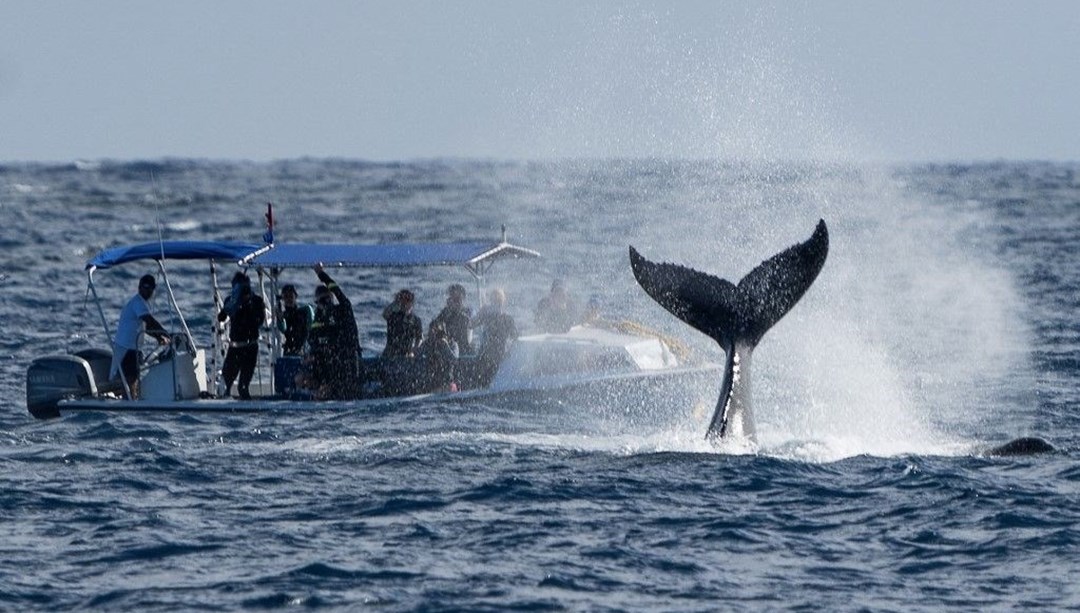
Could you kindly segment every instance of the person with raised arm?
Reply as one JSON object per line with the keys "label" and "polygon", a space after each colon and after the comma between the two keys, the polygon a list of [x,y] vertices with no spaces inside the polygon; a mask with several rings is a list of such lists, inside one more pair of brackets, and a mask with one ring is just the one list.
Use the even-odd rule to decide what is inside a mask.
{"label": "person with raised arm", "polygon": [[350,300],[320,263],[313,267],[321,283],[315,290],[315,311],[308,335],[311,366],[310,382],[318,400],[337,400],[354,399],[360,396],[360,349],[358,329]]}

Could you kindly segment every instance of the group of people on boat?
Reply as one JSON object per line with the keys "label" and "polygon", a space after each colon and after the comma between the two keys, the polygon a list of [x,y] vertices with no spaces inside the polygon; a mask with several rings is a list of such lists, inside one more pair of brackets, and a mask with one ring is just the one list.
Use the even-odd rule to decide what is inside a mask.
{"label": "group of people on boat", "polygon": [[[466,288],[459,283],[448,286],[445,306],[430,323],[425,334],[421,319],[413,312],[417,296],[409,289],[400,289],[382,313],[386,326],[386,344],[375,369],[364,368],[353,305],[346,294],[320,264],[313,268],[320,283],[315,288],[313,305],[301,304],[295,284],[282,285],[276,305],[276,325],[282,336],[282,355],[300,363],[286,388],[315,399],[356,399],[365,394],[365,383],[377,383],[379,396],[446,391],[485,386],[494,376],[511,342],[519,336],[517,324],[506,310],[507,297],[503,289],[491,289],[487,302],[475,315],[467,304]],[[221,370],[224,397],[230,397],[235,382],[239,399],[251,399],[250,386],[256,370],[261,332],[269,317],[264,299],[253,289],[248,274],[239,271],[232,277],[231,288],[216,317],[219,323],[229,322],[228,347]],[[140,279],[139,290],[122,310],[116,341],[119,357],[113,369],[123,374],[132,398],[139,398],[138,337],[141,331],[168,344],[170,336],[150,313],[149,304],[157,283],[151,274]],[[535,323],[541,332],[562,333],[585,320],[561,280],[556,280],[535,311]],[[473,344],[472,331],[478,331],[479,342]]]}
{"label": "group of people on boat", "polygon": [[[322,267],[315,269],[321,283],[316,289],[314,305],[299,305],[297,289],[291,284],[282,286],[277,315],[277,325],[283,336],[282,355],[300,357],[302,365],[296,377],[294,393],[321,399],[353,399],[369,393],[392,395],[457,390],[459,385],[474,387],[490,381],[510,342],[519,335],[513,317],[505,312],[506,294],[502,289],[491,290],[489,303],[474,317],[466,302],[466,289],[455,283],[448,288],[445,306],[431,322],[425,335],[421,319],[413,312],[417,296],[409,289],[400,289],[382,313],[386,326],[386,345],[374,368],[363,366],[355,317],[349,299]],[[471,337],[472,330],[481,331],[479,344],[474,348]],[[372,393],[371,383],[378,384]]]}
{"label": "group of people on boat", "polygon": [[[507,349],[508,344],[518,337],[518,329],[511,315],[505,312],[506,294],[502,289],[493,289],[489,295],[489,302],[474,316],[471,308],[466,303],[466,289],[458,283],[448,286],[445,306],[430,323],[425,336],[421,319],[413,312],[416,294],[406,289],[400,290],[382,314],[386,324],[386,346],[381,359],[383,385],[387,395],[455,390],[461,387],[475,387],[484,385],[492,378]],[[480,330],[480,341],[473,346],[472,330]]]}
{"label": "group of people on boat", "polygon": [[[359,335],[351,301],[320,263],[314,270],[320,282],[315,288],[313,305],[300,305],[296,285],[289,284],[282,286],[276,306],[277,326],[282,335],[282,356],[301,360],[301,366],[295,374],[293,384],[318,399],[357,399],[361,392]],[[264,300],[251,290],[249,277],[243,272],[237,272],[232,279],[232,291],[218,315],[218,322],[230,321],[229,344],[222,370],[225,397],[231,394],[232,384],[239,376],[237,391],[240,399],[250,399],[249,386],[253,376],[258,356],[259,334],[266,320],[266,309]]]}

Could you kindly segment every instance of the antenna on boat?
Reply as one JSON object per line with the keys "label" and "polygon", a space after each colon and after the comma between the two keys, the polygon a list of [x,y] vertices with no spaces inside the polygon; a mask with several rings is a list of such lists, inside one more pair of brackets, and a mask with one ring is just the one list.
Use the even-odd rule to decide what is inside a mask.
{"label": "antenna on boat", "polygon": [[[221,380],[221,371],[218,365],[224,358],[225,350],[223,342],[224,324],[218,322],[217,317],[211,317],[212,326],[211,333],[211,351],[209,367],[209,378],[207,384],[207,390],[216,396],[220,396],[219,384]],[[209,264],[214,310],[214,314],[220,313],[224,305],[218,286],[216,262],[210,258]]]}
{"label": "antenna on boat", "polygon": [[502,223],[501,230],[501,242],[506,244],[507,240],[507,232],[506,225]]}
{"label": "antenna on boat", "polygon": [[163,240],[163,230],[160,211],[160,202],[156,195],[158,191],[156,181],[156,176],[151,169],[150,173],[154,194],[153,198],[155,207],[155,222],[160,250],[160,261],[164,261],[165,257],[165,252]]}
{"label": "antenna on boat", "polygon": [[[161,219],[160,208],[160,201],[155,195],[154,199],[159,248],[159,255],[158,264],[161,275],[168,294],[169,301],[179,321],[188,345],[193,348],[196,346],[193,336],[189,328],[185,318],[176,300],[165,266],[166,256],[163,235],[163,223]],[[151,172],[151,177],[155,192],[157,193],[156,178],[153,172]]]}
{"label": "antenna on boat", "polygon": [[[269,364],[270,380],[271,386],[275,385],[275,372],[272,364],[281,356],[282,335],[280,327],[279,308],[277,303],[279,292],[277,283],[280,269],[271,269],[264,279],[264,271],[262,267],[257,267],[260,290],[265,304],[269,305],[270,330],[266,338],[268,352],[267,357]],[[263,236],[264,246],[261,251],[272,249],[275,240],[274,233],[274,218],[272,201],[266,201],[267,208],[264,216],[267,228]],[[269,279],[272,298],[267,296],[265,278]],[[262,381],[262,369],[259,369],[260,385]]]}

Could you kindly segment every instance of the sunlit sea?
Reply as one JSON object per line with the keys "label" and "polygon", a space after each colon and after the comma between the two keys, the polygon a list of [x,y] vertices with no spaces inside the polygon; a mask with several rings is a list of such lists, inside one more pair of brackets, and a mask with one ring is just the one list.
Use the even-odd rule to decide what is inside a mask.
{"label": "sunlit sea", "polygon": [[[1080,316],[1080,164],[1014,162],[891,166],[607,160],[539,163],[443,160],[392,163],[305,159],[267,163],[175,160],[0,164],[0,608],[8,610],[260,610],[281,608],[406,611],[1080,610]],[[106,345],[100,314],[87,292],[86,261],[104,247],[166,239],[261,241],[266,203],[273,201],[279,241],[379,243],[497,239],[502,235],[545,256],[537,262],[499,262],[487,282],[506,289],[518,325],[528,331],[533,304],[561,277],[579,301],[599,300],[609,318],[631,319],[680,339],[702,358],[720,360],[719,349],[657,306],[634,284],[626,255],[630,244],[652,260],[677,262],[735,281],[771,254],[807,238],[820,217],[830,225],[832,251],[809,294],[763,339],[754,357],[758,444],[715,449],[703,439],[710,411],[673,402],[601,410],[591,402],[388,404],[350,411],[209,415],[86,413],[38,422],[25,411],[25,367],[37,356]],[[331,270],[353,301],[365,349],[375,353],[385,338],[379,311],[399,288],[413,288],[425,324],[441,308],[448,283],[466,283],[474,309],[479,299],[468,272],[450,267],[412,270]],[[172,287],[198,341],[209,343],[211,314],[207,266],[166,262]],[[96,272],[103,313],[113,321],[149,263]],[[987,447],[1027,434],[1044,437],[1059,451],[1030,457],[986,457]],[[291,270],[285,277],[311,296],[315,273]],[[178,326],[159,292],[153,308],[169,326]]]}

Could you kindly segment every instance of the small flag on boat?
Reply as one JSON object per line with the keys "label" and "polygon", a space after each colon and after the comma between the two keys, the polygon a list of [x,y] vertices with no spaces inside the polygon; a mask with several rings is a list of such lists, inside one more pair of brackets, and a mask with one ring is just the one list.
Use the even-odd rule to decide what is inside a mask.
{"label": "small flag on boat", "polygon": [[271,245],[274,241],[274,222],[272,208],[272,202],[267,202],[267,211],[265,215],[267,225],[267,229],[263,236],[264,242]]}

